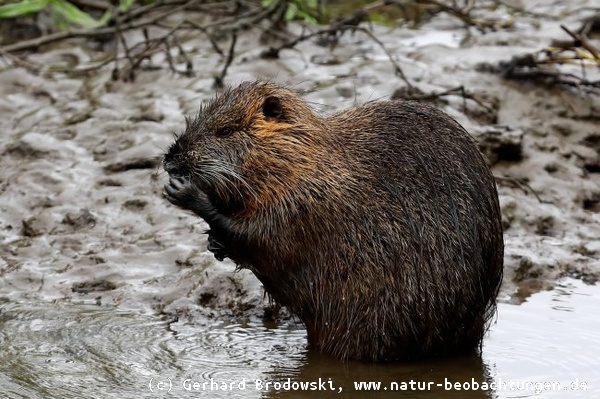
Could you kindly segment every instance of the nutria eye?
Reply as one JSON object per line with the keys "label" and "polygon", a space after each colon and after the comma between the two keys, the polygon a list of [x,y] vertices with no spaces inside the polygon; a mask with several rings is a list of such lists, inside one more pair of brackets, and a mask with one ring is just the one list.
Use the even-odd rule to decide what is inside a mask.
{"label": "nutria eye", "polygon": [[226,137],[230,136],[233,132],[233,129],[228,127],[226,127],[218,130],[217,129],[216,136],[219,137]]}
{"label": "nutria eye", "polygon": [[264,101],[262,110],[265,117],[276,118],[280,118],[283,113],[281,101],[278,97],[274,96],[269,96]]}

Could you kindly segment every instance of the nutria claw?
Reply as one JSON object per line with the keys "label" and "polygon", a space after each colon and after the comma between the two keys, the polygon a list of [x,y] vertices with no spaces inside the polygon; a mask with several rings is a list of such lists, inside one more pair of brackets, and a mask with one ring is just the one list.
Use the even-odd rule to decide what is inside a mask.
{"label": "nutria claw", "polygon": [[166,197],[172,204],[180,206],[180,199],[185,190],[189,188],[190,184],[189,179],[182,177],[171,177],[168,182],[164,187],[164,192]]}
{"label": "nutria claw", "polygon": [[207,249],[214,254],[214,257],[219,261],[223,261],[227,257],[229,257],[229,253],[226,248],[225,245],[209,232],[208,239],[208,244]]}
{"label": "nutria claw", "polygon": [[207,195],[201,191],[195,188],[195,187],[191,182],[189,178],[180,176],[176,177],[170,177],[169,182],[164,186],[166,198],[173,204],[196,212],[196,208],[198,208],[200,203],[208,203],[209,201]]}

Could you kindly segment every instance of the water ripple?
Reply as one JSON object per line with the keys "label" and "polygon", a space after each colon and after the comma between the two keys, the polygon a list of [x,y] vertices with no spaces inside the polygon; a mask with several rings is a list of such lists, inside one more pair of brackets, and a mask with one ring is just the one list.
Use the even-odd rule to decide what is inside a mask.
{"label": "water ripple", "polygon": [[[301,366],[305,353],[306,339],[304,330],[299,326],[293,325],[270,329],[260,324],[238,325],[225,325],[216,323],[203,327],[193,323],[170,323],[157,317],[117,311],[113,308],[101,308],[89,305],[40,303],[4,303],[0,307],[0,385],[6,398],[98,398],[99,392],[103,393],[102,397],[127,398],[140,398],[145,393],[153,397],[148,388],[150,380],[170,380],[175,385],[171,396],[190,397],[182,387],[182,380],[189,379],[199,383],[215,381],[228,383],[245,379],[254,380],[273,367],[289,367],[290,371]],[[214,392],[211,397],[231,398],[231,392]]]}
{"label": "water ripple", "polygon": [[[568,391],[570,398],[599,396],[600,390],[592,384],[600,379],[598,319],[594,317],[600,304],[599,287],[588,287],[577,281],[550,291],[536,294],[520,305],[500,304],[497,321],[485,343],[483,360],[479,357],[410,364],[383,364],[343,363],[307,352],[305,330],[296,322],[269,328],[260,322],[229,325],[205,320],[170,322],[159,317],[120,311],[114,308],[68,303],[0,303],[0,397],[9,399],[96,398],[129,399],[147,397],[188,398],[192,397],[223,398],[285,398],[296,399],[318,397],[344,399],[362,399],[364,392],[353,390],[354,381],[382,381],[387,384],[411,380],[441,383],[447,378],[453,381],[490,381],[494,379],[521,381],[559,382],[565,386],[577,378],[588,383],[590,391]],[[256,390],[256,380],[282,382],[290,380],[312,382],[322,378],[331,378],[335,385],[344,388],[343,394],[330,396],[309,392]],[[539,393],[502,391],[490,396],[482,392],[447,391],[431,392],[403,392],[411,398],[464,398],[557,397],[555,392]],[[148,388],[170,383],[171,393],[163,395]],[[397,397],[398,392],[379,392],[368,397],[388,398]]]}

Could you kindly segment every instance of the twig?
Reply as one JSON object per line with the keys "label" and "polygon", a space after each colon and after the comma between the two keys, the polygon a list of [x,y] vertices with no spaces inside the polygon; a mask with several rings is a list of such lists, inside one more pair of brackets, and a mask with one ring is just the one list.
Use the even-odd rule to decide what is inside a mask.
{"label": "twig", "polygon": [[193,63],[187,53],[176,39],[173,39],[176,41],[176,45],[178,49],[181,56],[185,59],[186,63],[186,70],[184,74],[184,75],[188,77],[192,77],[195,76],[193,69]]}
{"label": "twig", "polygon": [[575,39],[577,43],[576,43],[574,47],[580,47],[576,44],[580,44],[580,46],[587,50],[593,55],[596,60],[600,61],[600,51],[592,44],[584,33],[575,33],[570,30],[564,25],[559,26],[568,34]]}
{"label": "twig", "polygon": [[395,74],[401,78],[405,83],[408,87],[412,87],[410,82],[399,65],[394,59],[392,55],[378,38],[369,30],[362,28],[357,29],[362,31],[369,36],[370,36],[373,41],[379,45],[386,54],[389,60],[392,64],[394,66]]}
{"label": "twig", "polygon": [[466,100],[468,99],[473,101],[484,109],[489,112],[493,112],[495,110],[484,103],[472,94],[467,91],[463,85],[437,93],[433,92],[432,93],[428,93],[410,94],[402,96],[402,98],[407,100],[426,101],[434,100],[444,96],[453,95],[459,94],[463,99],[463,111],[467,112],[466,111]]}
{"label": "twig", "polygon": [[350,25],[345,25],[338,23],[334,23],[332,26],[325,28],[306,34],[304,34],[296,38],[286,42],[277,47],[271,47],[262,53],[262,57],[267,58],[278,58],[281,50],[294,48],[298,44],[302,42],[318,36],[325,35],[333,36],[344,33],[346,31],[358,31],[362,32],[371,38],[385,53],[394,68],[395,74],[401,78],[408,87],[412,87],[412,85],[397,62],[395,61],[393,56],[387,49],[383,43],[369,30],[360,26]]}
{"label": "twig", "polygon": [[[586,65],[590,64],[600,66],[600,52],[591,42],[585,34],[590,27],[588,22],[577,34],[562,24],[561,28],[574,40],[572,42],[560,43],[535,53],[514,57],[509,62],[501,62],[497,68],[491,68],[505,78],[516,80],[524,80],[541,82],[548,85],[559,84],[585,90],[589,93],[594,93],[600,86],[600,80],[591,81],[587,78]],[[563,73],[556,69],[544,68],[545,65],[556,65],[558,64],[576,64],[582,68],[581,77],[571,73]]]}
{"label": "twig", "polygon": [[[5,58],[12,61],[16,65],[24,68],[30,71],[34,74],[38,74],[42,68],[38,65],[24,60],[17,56],[4,51],[0,49],[0,58]],[[11,65],[8,62],[7,65]]]}
{"label": "twig", "polygon": [[206,28],[200,25],[193,21],[187,20],[185,20],[180,28],[180,29],[184,29],[184,25],[188,25],[197,30],[205,34],[216,53],[223,57],[224,55],[223,51],[221,49],[218,45],[213,37]]}
{"label": "twig", "polygon": [[510,183],[515,187],[519,188],[526,194],[530,191],[538,201],[540,203],[549,203],[551,202],[542,200],[538,193],[529,185],[525,179],[521,178],[517,178],[502,176],[494,176],[495,180],[499,183]]}
{"label": "twig", "polygon": [[164,38],[165,52],[166,57],[170,68],[172,72],[177,73],[183,75],[187,77],[191,77],[194,75],[193,70],[193,65],[191,61],[181,46],[177,43],[175,43],[181,55],[185,58],[186,62],[186,71],[181,71],[176,68],[171,54],[171,46],[169,42],[168,38]]}
{"label": "twig", "polygon": [[224,79],[226,75],[228,69],[232,62],[234,57],[235,47],[237,40],[237,35],[235,31],[232,33],[232,37],[227,58],[225,62],[222,70],[219,76],[215,76],[214,86],[218,88],[224,88]]}
{"label": "twig", "polygon": [[540,81],[546,84],[560,84],[579,88],[580,87],[587,86],[591,88],[600,88],[600,80],[590,81],[569,73],[563,73],[543,70],[539,69],[519,70],[514,68],[509,71],[507,71],[502,74],[504,78],[516,80]]}
{"label": "twig", "polygon": [[[118,54],[118,45],[120,41],[126,59],[129,60],[130,65],[134,65],[134,61],[131,55],[126,41],[122,31],[118,16],[118,6],[115,5],[113,8],[114,15],[118,17],[115,20],[115,34],[116,54]],[[118,60],[115,59],[115,67],[113,71],[113,79],[117,79],[119,69],[118,64]],[[134,74],[134,70],[130,68],[128,76],[126,80],[133,81],[135,77]]]}

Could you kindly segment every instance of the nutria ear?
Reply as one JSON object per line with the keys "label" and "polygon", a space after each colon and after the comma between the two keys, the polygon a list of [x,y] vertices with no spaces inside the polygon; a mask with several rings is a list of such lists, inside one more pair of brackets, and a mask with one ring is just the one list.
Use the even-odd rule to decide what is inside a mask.
{"label": "nutria ear", "polygon": [[274,118],[278,119],[282,116],[283,112],[281,101],[279,97],[274,96],[270,96],[265,99],[263,104],[262,111],[264,116],[270,118]]}

